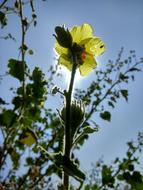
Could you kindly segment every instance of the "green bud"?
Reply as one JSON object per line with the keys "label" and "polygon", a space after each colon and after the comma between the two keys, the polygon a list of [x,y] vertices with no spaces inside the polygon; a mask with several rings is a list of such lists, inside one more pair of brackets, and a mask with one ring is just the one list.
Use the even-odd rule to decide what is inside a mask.
{"label": "green bud", "polygon": [[57,40],[59,44],[60,45],[65,48],[71,48],[72,46],[72,37],[68,29],[66,30],[63,25],[62,27],[60,26],[56,26],[58,27],[55,27],[56,36],[54,33],[54,35]]}
{"label": "green bud", "polygon": [[56,86],[55,85],[52,89],[51,93],[53,94],[51,95],[55,95],[58,91],[59,93],[59,88]]}
{"label": "green bud", "polygon": [[[73,131],[73,134],[75,132],[82,123],[84,120],[85,112],[83,103],[80,101],[81,102],[73,101],[70,108],[70,117],[71,131]],[[66,121],[66,107],[64,106],[61,111],[60,113],[60,117],[63,125],[65,125]]]}

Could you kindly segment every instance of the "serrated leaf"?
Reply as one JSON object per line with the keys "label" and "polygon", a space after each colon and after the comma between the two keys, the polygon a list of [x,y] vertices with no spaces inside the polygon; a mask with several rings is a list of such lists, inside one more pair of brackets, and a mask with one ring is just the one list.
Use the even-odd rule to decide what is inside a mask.
{"label": "serrated leaf", "polygon": [[67,157],[62,155],[62,153],[61,152],[57,153],[48,153],[43,147],[39,146],[40,149],[41,147],[41,150],[45,152],[50,159],[55,163],[56,167],[65,171],[68,175],[73,177],[77,180],[80,181],[84,181],[85,179],[85,175],[78,167],[74,162]]}
{"label": "serrated leaf", "polygon": [[100,117],[105,120],[107,121],[111,121],[111,116],[110,112],[106,111],[105,111],[101,113],[100,112]]}
{"label": "serrated leaf", "polygon": [[128,100],[128,90],[124,89],[119,91],[121,92],[121,93],[123,97],[124,97],[127,102]]}
{"label": "serrated leaf", "polygon": [[10,59],[8,65],[9,70],[9,74],[10,74],[14,77],[21,81],[23,80],[24,70],[23,63],[21,61],[13,59]]}
{"label": "serrated leaf", "polygon": [[62,155],[63,154],[58,154],[54,156],[53,154],[54,163],[55,162],[57,166],[61,166],[59,167],[61,168],[69,175],[75,178],[76,180],[81,181],[85,180],[85,175],[78,167],[74,162],[67,157]]}

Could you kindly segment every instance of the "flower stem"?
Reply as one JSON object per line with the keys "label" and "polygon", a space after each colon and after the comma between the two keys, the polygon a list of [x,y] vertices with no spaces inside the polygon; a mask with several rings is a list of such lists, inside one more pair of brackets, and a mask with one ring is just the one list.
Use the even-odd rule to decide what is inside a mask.
{"label": "flower stem", "polygon": [[[64,151],[64,156],[68,157],[70,160],[71,148],[72,144],[71,139],[71,119],[70,117],[71,113],[70,115],[71,109],[70,110],[71,106],[71,100],[73,88],[75,75],[76,73],[76,69],[77,65],[76,62],[76,58],[77,57],[73,56],[73,65],[71,74],[71,78],[68,91],[66,95],[66,115],[65,130],[65,134]],[[63,178],[63,183],[66,189],[67,190],[69,190],[69,177],[64,171]]]}

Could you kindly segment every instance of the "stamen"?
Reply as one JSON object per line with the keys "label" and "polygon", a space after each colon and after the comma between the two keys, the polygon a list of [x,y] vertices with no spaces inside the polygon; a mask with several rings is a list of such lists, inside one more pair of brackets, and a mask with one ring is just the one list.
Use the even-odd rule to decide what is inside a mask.
{"label": "stamen", "polygon": [[82,60],[86,59],[86,52],[84,52],[86,51],[82,52],[81,56]]}

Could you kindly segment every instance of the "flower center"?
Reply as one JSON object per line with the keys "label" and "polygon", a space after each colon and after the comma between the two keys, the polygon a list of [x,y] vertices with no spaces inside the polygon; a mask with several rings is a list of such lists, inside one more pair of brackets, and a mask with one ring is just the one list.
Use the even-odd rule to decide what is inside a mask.
{"label": "flower center", "polygon": [[81,55],[82,60],[85,60],[86,58],[86,52],[84,50]]}

